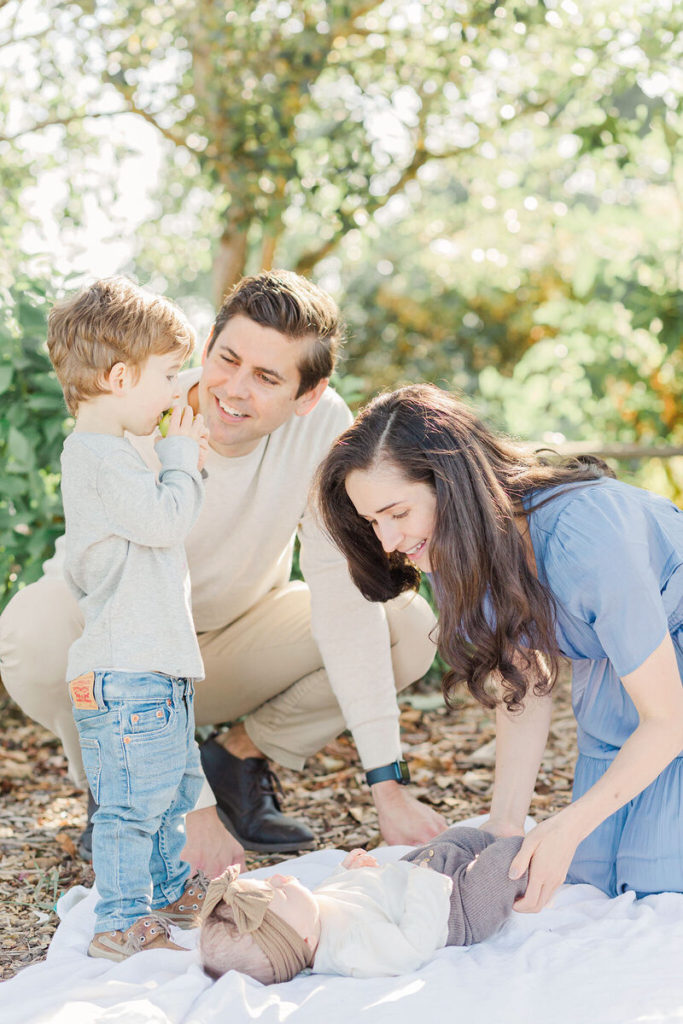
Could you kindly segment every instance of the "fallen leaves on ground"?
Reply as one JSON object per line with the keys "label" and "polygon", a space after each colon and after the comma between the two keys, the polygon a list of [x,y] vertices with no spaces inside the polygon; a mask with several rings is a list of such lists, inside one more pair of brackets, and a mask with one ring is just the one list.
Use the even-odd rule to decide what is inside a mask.
{"label": "fallen leaves on ground", "polygon": [[[4,798],[0,827],[0,978],[9,978],[25,967],[44,958],[58,922],[54,907],[58,897],[74,885],[93,885],[92,868],[77,857],[76,843],[86,821],[86,795],[69,781],[60,743],[41,727],[26,718],[0,688],[0,792]],[[457,708],[448,711],[427,684],[419,684],[401,698],[401,723],[405,754],[411,768],[412,792],[453,822],[489,810],[495,752],[493,714],[465,697]],[[373,802],[349,734],[344,734],[308,762],[304,773],[278,769],[285,796],[285,812],[306,821],[322,846],[350,849],[358,846],[372,849],[381,844]],[[568,683],[565,676],[556,689],[554,718],[530,813],[539,821],[569,802],[575,757],[576,731],[570,705]],[[280,863],[286,856],[247,854],[248,868]]]}

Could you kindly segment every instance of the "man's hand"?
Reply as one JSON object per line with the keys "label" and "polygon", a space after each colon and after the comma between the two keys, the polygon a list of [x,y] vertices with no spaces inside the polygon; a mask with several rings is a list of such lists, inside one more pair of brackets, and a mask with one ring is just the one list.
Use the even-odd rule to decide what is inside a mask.
{"label": "man's hand", "polygon": [[191,871],[202,870],[209,879],[217,877],[230,865],[237,864],[241,870],[245,868],[244,850],[237,840],[227,831],[218,817],[215,806],[211,806],[190,812],[186,816],[186,844],[180,856],[191,865]]}
{"label": "man's hand", "polygon": [[204,468],[209,448],[209,436],[207,428],[203,428],[203,432],[199,439],[199,449],[198,470],[201,472]]}
{"label": "man's hand", "polygon": [[378,814],[379,827],[384,840],[390,845],[418,845],[427,842],[447,828],[447,823],[443,816],[411,795],[407,788],[394,781],[377,782],[371,787],[373,797]]}
{"label": "man's hand", "polygon": [[360,848],[356,848],[347,853],[340,865],[348,870],[364,867],[379,867],[377,860],[368,852]]}

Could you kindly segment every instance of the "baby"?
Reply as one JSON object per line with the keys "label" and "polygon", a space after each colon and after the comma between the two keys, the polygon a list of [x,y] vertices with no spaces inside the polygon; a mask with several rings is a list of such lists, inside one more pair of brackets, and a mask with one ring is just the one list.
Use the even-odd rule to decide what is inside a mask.
{"label": "baby", "polygon": [[493,934],[509,916],[514,901],[526,891],[527,876],[510,881],[507,870],[521,845],[521,836],[498,839],[476,828],[454,825],[427,845],[410,851],[400,861],[382,866],[364,850],[352,850],[328,880],[311,892],[291,876],[274,875],[265,880],[240,879],[234,866],[210,884],[202,912],[200,955],[205,972],[216,979],[231,969],[245,973],[266,984],[285,982],[307,967],[313,972],[358,977],[399,975],[420,968],[443,945],[471,945]]}

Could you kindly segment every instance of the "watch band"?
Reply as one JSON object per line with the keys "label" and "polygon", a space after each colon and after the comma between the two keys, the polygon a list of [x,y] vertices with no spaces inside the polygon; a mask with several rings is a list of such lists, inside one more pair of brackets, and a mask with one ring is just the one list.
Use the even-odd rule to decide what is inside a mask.
{"label": "watch band", "polygon": [[366,780],[369,786],[382,781],[392,780],[404,785],[409,783],[410,777],[408,766],[405,760],[399,759],[387,765],[375,768],[366,772]]}

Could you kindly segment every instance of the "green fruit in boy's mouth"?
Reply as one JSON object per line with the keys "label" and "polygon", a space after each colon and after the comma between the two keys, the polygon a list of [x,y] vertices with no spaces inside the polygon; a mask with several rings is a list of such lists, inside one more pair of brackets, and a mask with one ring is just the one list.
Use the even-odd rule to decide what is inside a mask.
{"label": "green fruit in boy's mouth", "polygon": [[162,437],[166,437],[171,417],[172,409],[168,409],[161,417],[158,426],[160,432]]}

